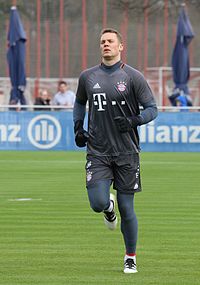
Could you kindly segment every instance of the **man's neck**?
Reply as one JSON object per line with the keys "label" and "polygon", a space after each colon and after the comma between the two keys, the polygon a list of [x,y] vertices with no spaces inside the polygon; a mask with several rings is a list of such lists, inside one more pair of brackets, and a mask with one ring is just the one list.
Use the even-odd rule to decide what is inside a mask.
{"label": "man's neck", "polygon": [[121,59],[122,58],[118,57],[114,59],[107,60],[104,58],[102,58],[102,63],[108,66],[111,66],[115,64],[121,60]]}
{"label": "man's neck", "polygon": [[118,62],[112,65],[107,65],[102,62],[100,66],[101,69],[105,71],[103,72],[109,73],[107,74],[112,74],[110,73],[117,71],[115,70],[119,69],[122,64],[121,60],[120,62],[119,60]]}

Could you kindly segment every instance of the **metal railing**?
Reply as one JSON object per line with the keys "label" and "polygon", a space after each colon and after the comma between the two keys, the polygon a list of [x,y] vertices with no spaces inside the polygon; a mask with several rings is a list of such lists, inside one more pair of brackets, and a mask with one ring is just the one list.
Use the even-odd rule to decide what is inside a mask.
{"label": "metal railing", "polygon": [[[42,109],[40,110],[48,109],[46,110],[51,109],[51,111],[62,110],[73,110],[73,107],[66,106],[50,105],[10,105],[6,104],[4,105],[0,105],[0,111],[17,110],[15,111],[25,110],[29,111],[33,111],[36,109]],[[183,107],[177,106],[158,106],[158,110],[161,111],[174,111],[172,112],[179,111],[193,111],[191,112],[198,111],[199,113],[200,109],[200,106]]]}

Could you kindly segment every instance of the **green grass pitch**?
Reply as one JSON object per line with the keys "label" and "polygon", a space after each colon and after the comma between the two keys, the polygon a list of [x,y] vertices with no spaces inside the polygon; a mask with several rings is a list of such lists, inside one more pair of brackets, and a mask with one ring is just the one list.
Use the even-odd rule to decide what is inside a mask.
{"label": "green grass pitch", "polygon": [[124,247],[119,227],[115,232],[108,231],[104,226],[101,214],[96,214],[90,209],[85,188],[85,175],[84,171],[85,157],[84,152],[0,152],[0,285],[7,285],[103,285],[127,285],[131,284],[144,285],[195,285],[200,283],[200,226],[200,153],[141,153],[141,165],[143,192],[136,195],[135,206],[139,224],[139,236],[137,254],[138,273],[127,275],[123,274],[123,265]]}

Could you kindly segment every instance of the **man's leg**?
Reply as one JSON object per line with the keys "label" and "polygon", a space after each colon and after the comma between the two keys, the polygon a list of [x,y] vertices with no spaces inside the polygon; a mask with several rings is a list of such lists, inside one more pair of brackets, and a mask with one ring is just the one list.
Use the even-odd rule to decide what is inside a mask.
{"label": "man's leg", "polygon": [[91,185],[87,186],[87,188],[88,196],[91,208],[96,212],[101,212],[110,207],[110,190],[111,180],[100,180],[96,182],[95,182]]}
{"label": "man's leg", "polygon": [[138,232],[138,226],[137,219],[136,215],[134,211],[134,194],[126,195],[128,194],[123,194],[119,192],[117,192],[117,196],[118,206],[121,218],[121,231],[123,235],[126,249],[125,262],[125,267],[124,272],[127,273],[133,273],[137,272],[136,265],[136,248]]}
{"label": "man's leg", "polygon": [[88,186],[87,187],[88,195],[90,203],[91,208],[96,212],[101,213],[99,212],[104,212],[104,220],[105,224],[110,230],[114,230],[116,228],[117,224],[117,218],[114,209],[115,206],[114,195],[110,194],[110,187],[112,180],[108,179],[110,180],[100,180]]}

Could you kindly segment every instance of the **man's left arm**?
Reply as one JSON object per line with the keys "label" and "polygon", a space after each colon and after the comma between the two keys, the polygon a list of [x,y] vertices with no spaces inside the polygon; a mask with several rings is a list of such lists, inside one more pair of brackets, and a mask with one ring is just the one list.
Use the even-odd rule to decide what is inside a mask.
{"label": "man's left arm", "polygon": [[134,87],[134,92],[136,95],[137,100],[139,104],[143,107],[143,109],[140,114],[132,114],[132,116],[128,117],[123,117],[119,116],[115,118],[115,121],[119,128],[120,132],[127,132],[131,130],[131,129],[141,125],[146,124],[156,118],[158,114],[158,112],[155,100],[151,90],[147,82],[141,74],[140,73],[136,81],[135,79],[136,84]]}
{"label": "man's left arm", "polygon": [[153,120],[157,117],[158,113],[157,107],[155,102],[150,101],[146,103],[143,103],[142,108],[143,106],[143,109],[139,115],[137,115],[138,119],[139,126],[140,125],[147,124],[149,122]]}

